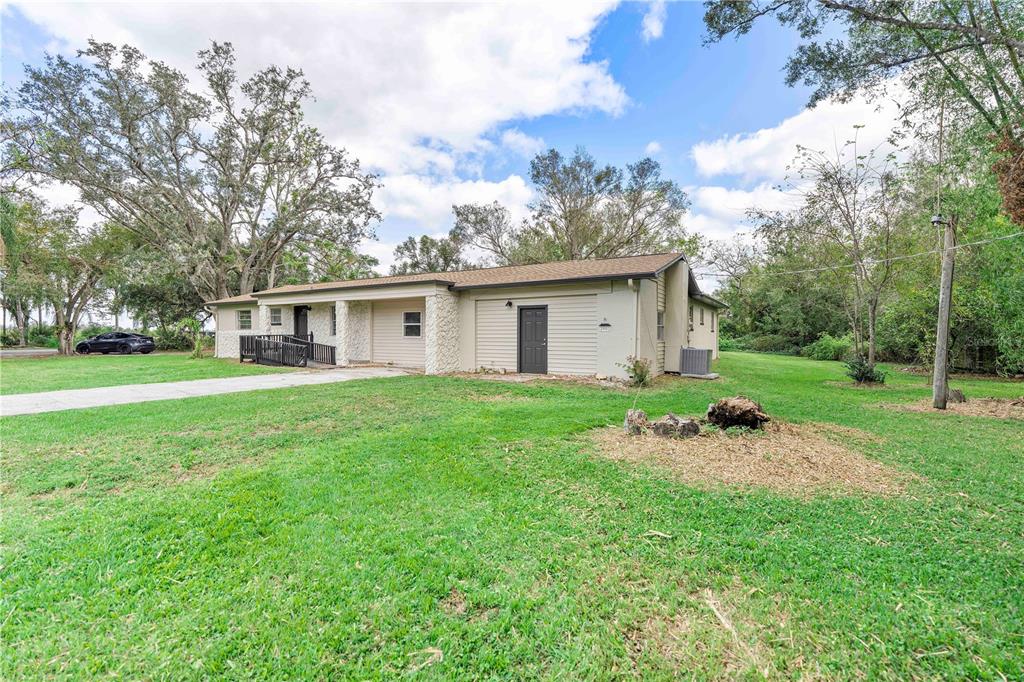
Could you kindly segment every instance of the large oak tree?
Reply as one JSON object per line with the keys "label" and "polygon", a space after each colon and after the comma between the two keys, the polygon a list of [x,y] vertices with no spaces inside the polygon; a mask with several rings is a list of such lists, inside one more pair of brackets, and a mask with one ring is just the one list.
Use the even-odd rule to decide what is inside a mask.
{"label": "large oak tree", "polygon": [[304,121],[303,105],[311,96],[310,86],[299,70],[269,66],[242,80],[236,72],[232,45],[219,42],[200,52],[197,68],[206,83],[196,91],[183,73],[160,62],[148,60],[134,47],[92,42],[76,61],[49,55],[41,68],[30,67],[11,104],[13,112],[4,123],[8,157],[17,163],[3,166],[6,174],[27,172],[79,188],[83,202],[97,210],[107,221],[125,226],[174,263],[203,298],[251,292],[258,287],[291,244],[320,241],[349,245],[370,234],[370,225],[378,216],[370,201],[376,178],[362,171],[357,160],[326,141],[321,133]]}

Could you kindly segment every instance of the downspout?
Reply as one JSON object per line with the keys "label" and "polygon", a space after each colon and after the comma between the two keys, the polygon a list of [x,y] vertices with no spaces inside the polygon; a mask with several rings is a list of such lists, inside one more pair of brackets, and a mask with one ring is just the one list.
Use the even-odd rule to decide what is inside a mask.
{"label": "downspout", "polygon": [[627,281],[627,287],[634,292],[634,344],[633,357],[638,357],[638,344],[640,327],[639,322],[640,311],[639,288],[639,283],[630,277]]}

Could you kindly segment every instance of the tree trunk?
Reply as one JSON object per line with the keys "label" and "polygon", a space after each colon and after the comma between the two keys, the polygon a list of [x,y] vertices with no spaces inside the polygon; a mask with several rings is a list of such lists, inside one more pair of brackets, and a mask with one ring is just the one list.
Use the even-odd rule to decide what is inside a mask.
{"label": "tree trunk", "polygon": [[58,352],[62,355],[72,355],[74,352],[74,340],[77,329],[66,324],[60,327],[58,336],[59,342]]}
{"label": "tree trunk", "polygon": [[873,367],[875,363],[876,349],[876,333],[877,311],[877,302],[873,302],[869,305],[868,316],[868,364]]}
{"label": "tree trunk", "polygon": [[939,307],[937,323],[936,344],[933,371],[933,407],[945,410],[947,405],[948,379],[947,371],[949,355],[949,324],[954,266],[954,255],[956,216],[952,216],[945,225],[939,295]]}
{"label": "tree trunk", "polygon": [[14,312],[15,316],[15,321],[19,335],[19,346],[23,347],[27,345],[27,317],[23,303],[20,299],[16,299]]}

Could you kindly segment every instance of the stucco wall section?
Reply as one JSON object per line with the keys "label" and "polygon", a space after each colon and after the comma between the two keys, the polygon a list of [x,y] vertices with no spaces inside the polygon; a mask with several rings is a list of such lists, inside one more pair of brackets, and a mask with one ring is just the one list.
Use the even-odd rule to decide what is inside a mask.
{"label": "stucco wall section", "polygon": [[425,297],[425,348],[424,369],[426,374],[438,374],[459,370],[459,321],[457,296],[448,292],[440,292],[434,295]]}
{"label": "stucco wall section", "polygon": [[334,345],[335,339],[331,332],[331,311],[332,305],[328,304],[313,304],[307,314],[307,321],[308,331],[313,334],[313,342],[329,345]]}

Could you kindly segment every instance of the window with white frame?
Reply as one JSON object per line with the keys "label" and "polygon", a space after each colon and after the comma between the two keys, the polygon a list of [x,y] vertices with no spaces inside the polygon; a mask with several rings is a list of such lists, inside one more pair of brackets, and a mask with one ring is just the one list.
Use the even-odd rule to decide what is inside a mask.
{"label": "window with white frame", "polygon": [[715,332],[715,326],[716,314],[713,310],[711,313],[711,318],[710,322],[711,328],[711,332]]}
{"label": "window with white frame", "polygon": [[252,311],[247,309],[245,310],[238,310],[237,314],[238,330],[252,330]]}
{"label": "window with white frame", "polygon": [[657,311],[657,341],[665,341],[665,311]]}
{"label": "window with white frame", "polygon": [[332,306],[331,309],[330,336],[336,336],[337,332],[337,310],[336,306]]}
{"label": "window with white frame", "polygon": [[417,337],[421,336],[421,313],[417,311],[415,312],[403,312],[403,335],[406,337]]}
{"label": "window with white frame", "polygon": [[700,308],[700,324],[702,327],[705,323],[705,312],[704,307]]}
{"label": "window with white frame", "polygon": [[270,322],[272,326],[280,326],[282,323],[282,308],[270,308]]}

